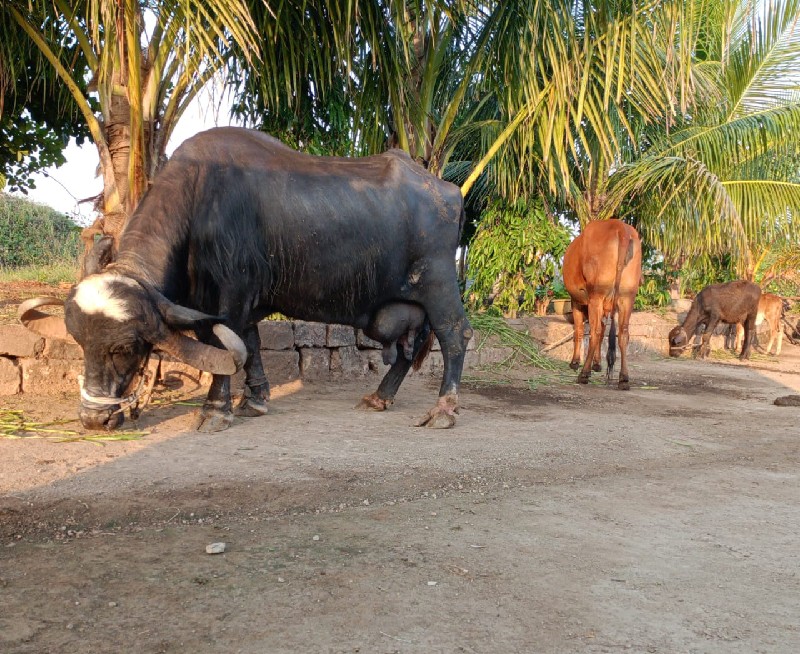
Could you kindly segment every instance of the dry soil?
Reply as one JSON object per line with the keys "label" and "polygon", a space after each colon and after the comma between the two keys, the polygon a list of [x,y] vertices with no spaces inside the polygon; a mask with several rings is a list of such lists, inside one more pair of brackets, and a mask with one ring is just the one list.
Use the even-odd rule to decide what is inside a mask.
{"label": "dry soil", "polygon": [[[43,437],[0,440],[0,651],[6,654],[160,652],[222,653],[529,653],[614,652],[792,654],[800,651],[800,408],[774,406],[775,397],[800,392],[800,348],[787,347],[779,362],[763,358],[750,363],[636,358],[632,368],[633,390],[549,380],[532,391],[524,381],[542,373],[518,369],[507,384],[469,382],[463,387],[461,416],[454,430],[434,431],[411,426],[435,401],[439,380],[412,377],[402,386],[395,405],[382,414],[354,411],[353,404],[376,386],[376,379],[278,388],[268,416],[238,420],[229,431],[210,435],[189,431],[193,406],[150,407],[136,425],[150,434],[131,442],[54,442]],[[34,419],[75,418],[76,396],[57,398],[20,397],[2,403]],[[208,555],[206,545],[225,542],[225,554]]]}

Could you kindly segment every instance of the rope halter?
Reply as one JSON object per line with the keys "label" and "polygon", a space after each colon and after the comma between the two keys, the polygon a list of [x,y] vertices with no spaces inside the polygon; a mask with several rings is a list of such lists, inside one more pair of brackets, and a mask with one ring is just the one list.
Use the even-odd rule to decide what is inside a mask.
{"label": "rope halter", "polygon": [[141,412],[149,402],[161,362],[161,356],[152,353],[143,363],[137,374],[138,378],[138,384],[133,392],[121,398],[115,398],[91,395],[84,387],[84,375],[78,375],[81,400],[100,406],[119,406],[114,410],[109,412],[109,417],[122,412],[129,408],[131,419],[136,420]]}

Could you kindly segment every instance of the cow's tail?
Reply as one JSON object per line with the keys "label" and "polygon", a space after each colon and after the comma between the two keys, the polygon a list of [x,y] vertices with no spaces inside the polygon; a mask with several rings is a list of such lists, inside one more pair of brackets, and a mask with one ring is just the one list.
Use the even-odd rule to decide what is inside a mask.
{"label": "cow's tail", "polygon": [[430,352],[432,348],[435,335],[430,325],[426,317],[424,327],[418,337],[419,346],[415,353],[412,363],[412,367],[414,371],[418,371]]}
{"label": "cow's tail", "polygon": [[632,259],[634,254],[634,244],[632,238],[626,229],[623,234],[618,243],[618,253],[610,315],[610,325],[608,337],[607,364],[607,376],[610,378],[612,370],[616,361],[617,337],[616,326],[616,318],[617,303],[623,270]]}
{"label": "cow's tail", "polygon": [[611,316],[611,322],[608,337],[608,346],[606,359],[607,361],[607,378],[611,378],[611,373],[615,364],[616,358],[617,337],[616,328],[615,312],[612,309]]}

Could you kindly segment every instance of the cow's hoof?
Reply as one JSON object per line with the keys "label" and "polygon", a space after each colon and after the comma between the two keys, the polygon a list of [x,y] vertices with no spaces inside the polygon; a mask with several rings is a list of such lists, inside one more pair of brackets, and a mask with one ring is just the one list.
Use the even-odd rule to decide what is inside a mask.
{"label": "cow's hoof", "polygon": [[621,380],[618,382],[618,386],[619,390],[626,390],[624,391],[630,390],[630,382],[627,380]]}
{"label": "cow's hoof", "polygon": [[364,410],[383,411],[394,402],[392,399],[384,399],[379,397],[376,392],[363,397],[361,401],[356,405],[356,409]]}
{"label": "cow's hoof", "polygon": [[597,363],[594,363],[591,368],[593,372],[601,372],[602,368],[601,369],[601,364]]}
{"label": "cow's hoof", "polygon": [[213,411],[207,411],[204,409],[199,415],[195,425],[195,430],[206,433],[211,433],[223,431],[229,428],[233,422],[234,416],[232,412]]}
{"label": "cow's hoof", "polygon": [[573,370],[577,370],[580,366],[580,362],[578,361],[572,361],[571,363],[570,361],[569,367]]}
{"label": "cow's hoof", "polygon": [[416,423],[416,426],[439,429],[444,429],[453,427],[456,422],[456,415],[459,411],[457,395],[447,395],[439,398],[437,405],[426,414],[421,420]]}

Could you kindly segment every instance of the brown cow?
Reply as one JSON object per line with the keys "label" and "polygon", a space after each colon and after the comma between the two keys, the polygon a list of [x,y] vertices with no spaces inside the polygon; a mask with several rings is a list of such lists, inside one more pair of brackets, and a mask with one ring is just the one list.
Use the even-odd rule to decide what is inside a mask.
{"label": "brown cow", "polygon": [[609,378],[615,361],[617,336],[614,318],[615,310],[619,315],[619,333],[621,364],[618,387],[624,391],[630,388],[626,355],[629,338],[629,322],[634,302],[641,280],[641,240],[636,230],[618,219],[590,222],[566,250],[563,265],[564,284],[571,297],[574,328],[574,349],[570,367],[577,370],[579,366],[585,319],[588,313],[590,328],[589,347],[583,367],[578,377],[578,383],[588,383],[590,370],[600,371],[600,350],[604,333],[604,318],[610,315],[611,321],[607,358]]}
{"label": "brown cow", "polygon": [[[777,340],[775,356],[780,355],[782,344],[783,334],[782,321],[784,309],[784,301],[780,296],[769,293],[762,293],[758,305],[758,311],[755,323],[756,327],[766,320],[770,328],[770,337],[766,349],[766,353],[769,354],[773,344]],[[736,337],[734,349],[738,351],[742,344],[744,336],[744,326],[740,323],[736,323]]]}

